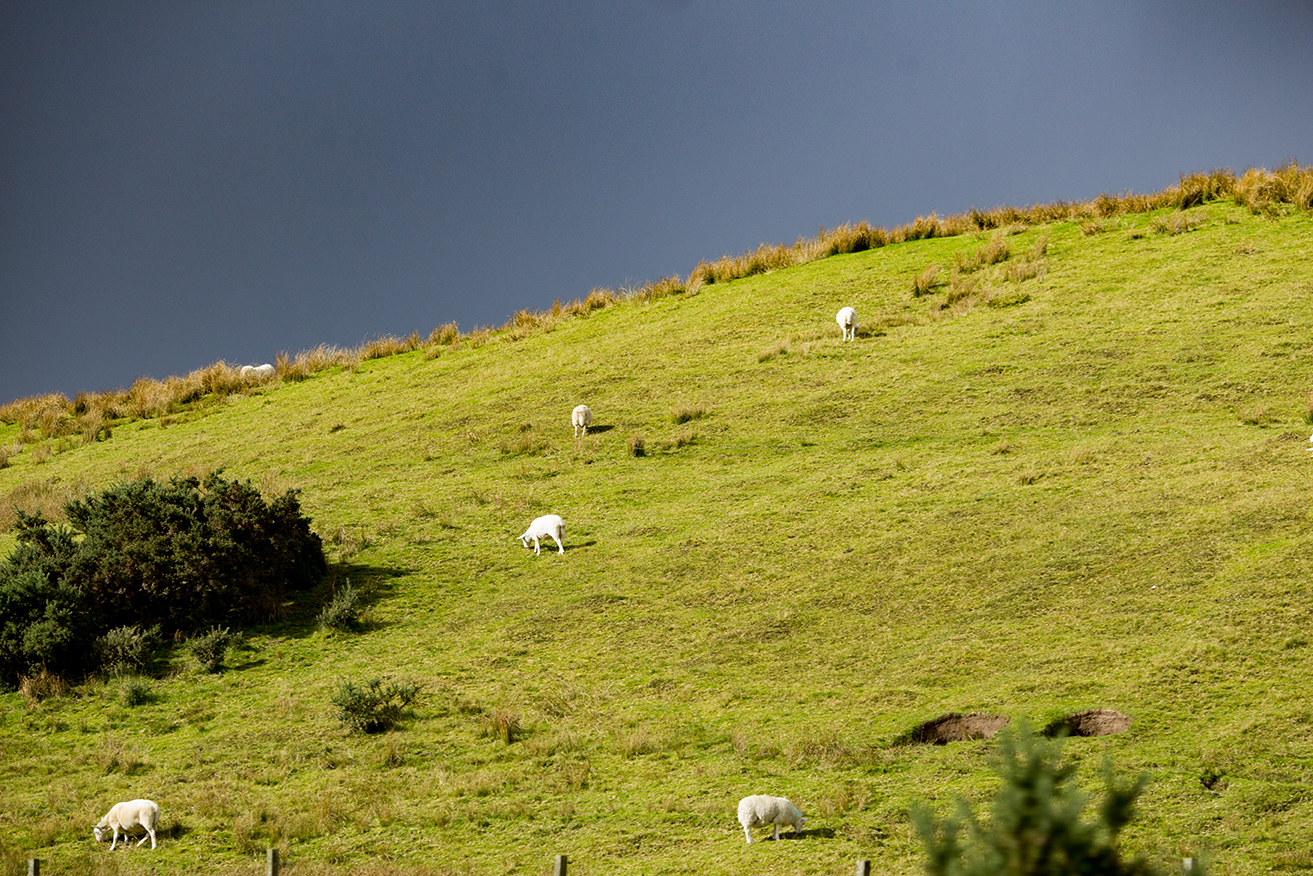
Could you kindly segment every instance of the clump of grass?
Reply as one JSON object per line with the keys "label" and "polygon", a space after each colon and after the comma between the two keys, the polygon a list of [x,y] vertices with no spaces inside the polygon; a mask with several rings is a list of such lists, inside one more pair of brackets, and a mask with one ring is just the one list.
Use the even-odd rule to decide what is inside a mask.
{"label": "clump of grass", "polygon": [[993,235],[989,241],[973,253],[959,252],[955,258],[955,270],[958,275],[968,274],[1003,261],[1010,257],[1010,246],[1007,241],[1004,229],[998,229]]}
{"label": "clump of grass", "polygon": [[1247,402],[1236,405],[1235,411],[1237,418],[1244,424],[1249,425],[1260,426],[1268,420],[1269,412],[1266,404],[1261,402]]}
{"label": "clump of grass", "polygon": [[1002,230],[995,232],[991,239],[977,254],[977,258],[982,266],[993,265],[1008,259],[1010,255],[1010,247]]}
{"label": "clump of grass", "polygon": [[363,550],[372,546],[374,541],[362,530],[354,530],[345,526],[339,526],[331,534],[327,540],[330,544],[338,549],[338,561],[344,563],[348,562],[353,559]]}
{"label": "clump of grass", "polygon": [[520,714],[513,710],[502,708],[496,708],[487,713],[484,717],[483,722],[484,734],[497,739],[507,745],[514,743],[519,737],[522,731],[522,726]]}
{"label": "clump of grass", "polygon": [[121,697],[124,706],[131,708],[149,703],[153,697],[152,688],[149,680],[134,675],[124,680],[121,690]]}
{"label": "clump of grass", "polygon": [[125,775],[133,775],[142,769],[146,764],[145,759],[139,751],[130,747],[114,737],[107,735],[103,739],[97,758],[103,772],[107,775],[115,771],[120,771]]}
{"label": "clump of grass", "polygon": [[404,765],[404,758],[399,746],[393,738],[387,738],[379,756],[379,764],[384,768],[394,768]]}
{"label": "clump of grass", "polygon": [[947,292],[943,297],[932,304],[933,311],[940,312],[952,309],[960,310],[969,307],[973,300],[980,294],[982,286],[978,278],[970,273],[964,273],[954,269],[950,274]]}
{"label": "clump of grass", "polygon": [[626,445],[628,453],[634,457],[642,457],[646,456],[645,440],[642,434],[635,432],[630,435],[627,440]]}
{"label": "clump of grass", "polygon": [[337,717],[349,730],[365,733],[384,732],[394,727],[400,720],[404,712],[418,696],[421,688],[416,682],[395,682],[381,678],[375,678],[361,684],[347,679],[340,679],[332,701],[337,710]]}
{"label": "clump of grass", "polygon": [[48,521],[60,522],[66,519],[64,508],[70,500],[84,498],[88,492],[85,482],[80,480],[66,484],[58,478],[27,481],[13,488],[0,502],[0,531],[12,530],[18,509],[30,514],[39,514]]}
{"label": "clump of grass", "polygon": [[668,450],[677,449],[697,443],[699,436],[695,430],[691,429],[683,429],[670,438],[659,443],[660,450]]}
{"label": "clump of grass", "polygon": [[787,355],[790,351],[790,344],[788,340],[780,340],[764,348],[758,352],[757,359],[760,362],[768,361],[777,357]]}
{"label": "clump of grass", "polygon": [[1154,217],[1150,225],[1151,229],[1156,233],[1171,236],[1186,233],[1193,230],[1204,222],[1202,217],[1186,213],[1178,210],[1166,215]]}
{"label": "clump of grass", "polygon": [[1048,262],[1046,255],[1049,238],[1049,233],[1045,231],[1032,245],[1023,258],[1012,263],[1008,269],[1007,277],[1017,284],[1036,277],[1042,279],[1047,270]]}
{"label": "clump of grass", "polygon": [[621,756],[625,759],[631,759],[654,752],[659,749],[646,727],[638,727],[616,733],[617,747]]}
{"label": "clump of grass", "polygon": [[1038,277],[1042,277],[1044,266],[1040,263],[1028,260],[1014,262],[1008,269],[1008,278],[1015,283],[1020,283]]}
{"label": "clump of grass", "polygon": [[1282,206],[1286,205],[1305,210],[1313,209],[1313,168],[1301,168],[1297,162],[1291,162],[1272,173],[1260,168],[1251,168],[1233,183],[1232,195],[1235,202],[1248,208],[1252,213],[1271,216],[1279,214]]}
{"label": "clump of grass", "polygon": [[33,677],[19,677],[19,693],[30,707],[46,700],[65,697],[69,691],[69,685],[62,677],[43,668]]}
{"label": "clump of grass", "polygon": [[427,343],[428,347],[455,347],[459,342],[460,336],[459,327],[454,321],[434,328],[430,333]]}
{"label": "clump of grass", "polygon": [[322,629],[346,632],[360,630],[363,626],[362,615],[363,607],[359,591],[348,580],[341,589],[337,590],[329,604],[324,607],[317,619],[318,624]]}
{"label": "clump of grass", "polygon": [[1198,205],[1232,195],[1235,190],[1236,181],[1233,173],[1227,170],[1217,169],[1208,174],[1198,173],[1180,176],[1176,204],[1177,209],[1183,210]]}
{"label": "clump of grass", "polygon": [[189,641],[187,647],[202,670],[208,673],[216,673],[221,671],[229,650],[239,641],[240,635],[224,627],[214,626],[207,632]]}
{"label": "clump of grass", "polygon": [[684,404],[676,405],[672,411],[672,420],[676,425],[681,424],[707,416],[710,412],[710,408],[701,402],[692,404]]}
{"label": "clump of grass", "polygon": [[364,343],[358,352],[363,360],[367,361],[406,353],[421,348],[423,344],[418,332],[412,332],[407,338],[399,338],[388,335],[380,336]]}
{"label": "clump of grass", "polygon": [[554,446],[547,438],[538,436],[532,431],[532,424],[523,424],[518,438],[504,440],[499,443],[499,448],[504,456],[535,456],[546,455],[554,450]]}
{"label": "clump of grass", "polygon": [[942,266],[937,263],[928,266],[917,277],[913,279],[912,290],[913,297],[921,297],[931,293],[938,284],[937,280]]}

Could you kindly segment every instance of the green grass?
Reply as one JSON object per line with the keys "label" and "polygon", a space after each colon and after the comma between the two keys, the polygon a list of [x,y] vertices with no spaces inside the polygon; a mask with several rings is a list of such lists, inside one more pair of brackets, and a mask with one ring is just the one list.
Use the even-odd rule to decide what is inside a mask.
{"label": "green grass", "polygon": [[[976,269],[972,293],[948,305],[948,284],[910,291],[928,266],[976,256],[993,233],[910,241],[562,318],[551,330],[378,358],[156,420],[115,423],[110,439],[14,454],[0,471],[0,496],[94,489],[124,478],[223,469],[272,493],[295,486],[343,581],[358,589],[370,619],[364,633],[325,632],[314,620],[331,597],[330,585],[279,626],[249,631],[218,674],[203,673],[180,646],[154,670],[149,700],[127,708],[120,681],[91,681],[56,699],[0,694],[0,861],[12,872],[31,854],[51,873],[255,872],[268,844],[282,848],[286,873],[544,873],[565,852],[573,873],[842,873],[863,857],[886,875],[922,872],[909,806],[985,800],[994,786],[989,740],[932,746],[894,744],[921,723],[949,712],[992,712],[1041,727],[1070,712],[1105,706],[1133,716],[1129,733],[1067,742],[1085,788],[1098,788],[1101,759],[1153,777],[1125,844],[1164,859],[1208,846],[1222,875],[1306,870],[1313,815],[1313,695],[1310,674],[1309,394],[1313,384],[1313,218],[1296,211],[1268,217],[1220,200],[1173,211],[1036,227],[1007,239],[1012,258]],[[331,701],[342,679],[412,681],[422,690],[392,732],[362,736],[344,728]],[[92,842],[89,826],[117,800],[151,796],[164,810],[160,848],[110,853]],[[736,801],[750,792],[786,795],[810,818],[802,839],[744,845]],[[533,557],[514,537],[545,512],[566,519],[566,553]],[[863,337],[843,345],[832,315],[841,303],[857,308]],[[583,401],[595,411],[589,435],[573,439],[569,411]],[[1035,275],[1009,271],[1023,257],[1044,263]],[[19,426],[0,426],[0,446],[16,442]]]}

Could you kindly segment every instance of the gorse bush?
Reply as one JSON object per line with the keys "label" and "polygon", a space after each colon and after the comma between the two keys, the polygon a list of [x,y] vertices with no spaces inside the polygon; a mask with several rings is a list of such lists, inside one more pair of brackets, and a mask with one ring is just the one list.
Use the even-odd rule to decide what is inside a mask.
{"label": "gorse bush", "polygon": [[102,669],[110,675],[124,675],[139,672],[144,669],[151,652],[160,644],[160,625],[155,625],[147,630],[135,625],[112,628],[97,640],[98,655]]}
{"label": "gorse bush", "polygon": [[332,702],[337,709],[338,719],[351,730],[364,733],[383,732],[392,728],[399,721],[407,707],[413,702],[420,692],[420,685],[409,682],[397,682],[377,678],[361,683],[341,678]]}
{"label": "gorse bush", "polygon": [[979,820],[964,801],[957,815],[940,820],[927,810],[916,813],[913,818],[927,855],[926,872],[932,876],[1066,876],[1072,874],[1111,876],[1138,874],[1152,876],[1156,870],[1143,858],[1123,859],[1116,846],[1120,833],[1134,819],[1134,805],[1149,779],[1144,774],[1128,782],[1117,781],[1110,765],[1104,765],[1105,792],[1094,821],[1081,820],[1088,798],[1074,786],[1075,763],[1061,761],[1062,739],[1047,740],[1024,728],[1002,731],[996,769],[1003,783],[995,795],[988,820]]}
{"label": "gorse bush", "polygon": [[320,626],[325,629],[343,631],[352,631],[360,629],[362,625],[361,614],[363,609],[359,593],[348,581],[334,596],[330,603],[323,609],[317,619]]}
{"label": "gorse bush", "polygon": [[52,526],[39,514],[16,513],[17,547],[0,566],[0,683],[9,685],[42,669],[73,676],[96,670],[107,654],[111,663],[136,660],[132,633],[109,633],[116,628],[157,628],[166,634],[218,623],[239,625],[271,621],[280,616],[288,593],[312,588],[327,570],[321,542],[301,513],[295,490],[267,503],[251,485],[226,480],[216,471],[203,480],[177,477],[164,484],[149,478],[120,484],[99,494],[66,502],[67,526]]}
{"label": "gorse bush", "polygon": [[189,641],[187,647],[205,672],[214,673],[221,671],[229,650],[237,643],[239,637],[226,627],[215,626],[205,633]]}

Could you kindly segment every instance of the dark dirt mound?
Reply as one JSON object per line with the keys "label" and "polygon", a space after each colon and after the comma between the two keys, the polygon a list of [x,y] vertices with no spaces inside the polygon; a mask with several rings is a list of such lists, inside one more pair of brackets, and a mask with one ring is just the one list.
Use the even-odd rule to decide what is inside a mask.
{"label": "dark dirt mound", "polygon": [[1009,723],[1010,719],[1004,716],[976,713],[965,715],[950,713],[922,724],[905,734],[901,741],[908,744],[934,744],[939,745],[951,742],[990,738]]}
{"label": "dark dirt mound", "polygon": [[1044,736],[1055,736],[1064,731],[1070,736],[1091,737],[1110,735],[1127,731],[1131,723],[1131,717],[1114,710],[1101,708],[1087,710],[1062,717],[1051,722],[1044,730]]}

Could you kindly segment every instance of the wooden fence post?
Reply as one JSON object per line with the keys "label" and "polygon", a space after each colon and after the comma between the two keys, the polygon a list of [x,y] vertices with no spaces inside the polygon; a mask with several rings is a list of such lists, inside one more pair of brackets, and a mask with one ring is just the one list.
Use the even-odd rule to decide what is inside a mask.
{"label": "wooden fence post", "polygon": [[277,849],[272,847],[267,850],[267,867],[266,876],[279,876],[279,857]]}
{"label": "wooden fence post", "polygon": [[870,876],[870,861],[865,859],[857,860],[856,871],[856,876]]}
{"label": "wooden fence post", "polygon": [[555,858],[553,876],[567,876],[567,856],[564,854],[558,854]]}
{"label": "wooden fence post", "polygon": [[36,858],[28,858],[28,876],[39,876],[40,866],[40,861]]}

